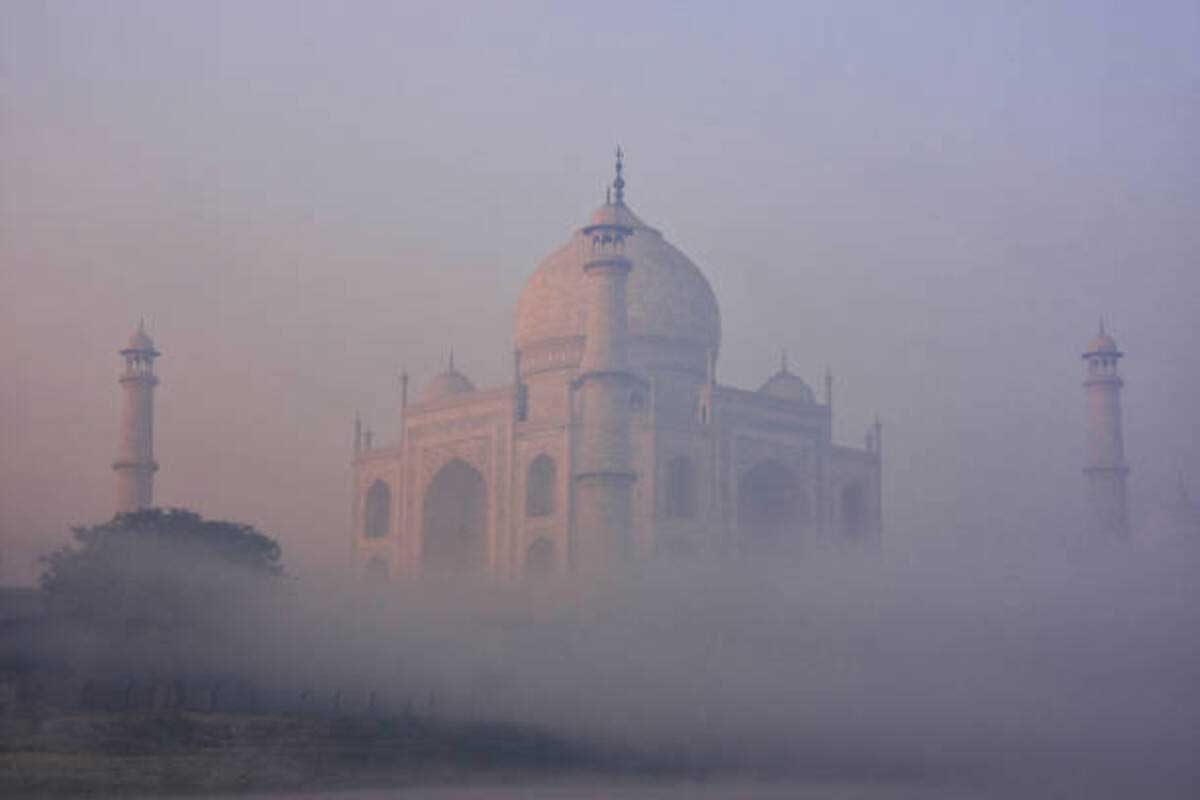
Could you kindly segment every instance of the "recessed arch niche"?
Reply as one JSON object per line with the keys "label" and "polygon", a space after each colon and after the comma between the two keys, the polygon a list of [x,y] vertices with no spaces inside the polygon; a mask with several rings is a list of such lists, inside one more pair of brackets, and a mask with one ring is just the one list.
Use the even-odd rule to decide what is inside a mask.
{"label": "recessed arch niche", "polygon": [[381,538],[387,536],[390,530],[391,498],[391,492],[389,487],[383,480],[375,480],[369,487],[366,494],[364,504],[364,518],[363,535],[368,538]]}
{"label": "recessed arch niche", "polygon": [[776,460],[766,460],[756,464],[742,475],[738,485],[738,527],[743,550],[752,554],[768,554],[791,550],[799,547],[805,503],[796,473],[793,469]]}
{"label": "recessed arch niche", "polygon": [[428,485],[423,500],[422,533],[422,561],[424,566],[434,571],[464,573],[480,571],[487,565],[487,489],[484,479],[478,470],[461,459],[454,459],[440,468]]}

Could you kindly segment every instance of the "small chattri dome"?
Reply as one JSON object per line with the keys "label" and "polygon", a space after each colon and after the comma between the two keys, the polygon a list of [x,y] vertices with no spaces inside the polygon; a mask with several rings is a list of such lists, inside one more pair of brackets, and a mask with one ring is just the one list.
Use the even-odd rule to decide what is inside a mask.
{"label": "small chattri dome", "polygon": [[451,358],[447,370],[433,378],[422,390],[416,401],[423,404],[435,402],[451,396],[468,393],[475,391],[475,386],[466,376],[455,368],[453,358]]}
{"label": "small chattri dome", "polygon": [[144,322],[139,322],[138,328],[131,334],[127,344],[126,351],[131,351],[157,353],[153,340],[149,337],[144,328]]}
{"label": "small chattri dome", "polygon": [[784,366],[760,387],[759,392],[774,398],[794,403],[809,405],[815,404],[816,400],[814,392],[803,379],[792,373]]}
{"label": "small chattri dome", "polygon": [[624,203],[618,204],[606,203],[595,210],[590,217],[590,226],[605,225],[612,225],[633,228],[648,228]]}
{"label": "small chattri dome", "polygon": [[1098,334],[1092,339],[1087,348],[1086,354],[1119,354],[1119,349],[1115,340],[1106,332],[1102,321],[1101,321]]}
{"label": "small chattri dome", "polygon": [[1088,353],[1117,353],[1119,349],[1114,339],[1106,333],[1101,333],[1094,338],[1088,345]]}

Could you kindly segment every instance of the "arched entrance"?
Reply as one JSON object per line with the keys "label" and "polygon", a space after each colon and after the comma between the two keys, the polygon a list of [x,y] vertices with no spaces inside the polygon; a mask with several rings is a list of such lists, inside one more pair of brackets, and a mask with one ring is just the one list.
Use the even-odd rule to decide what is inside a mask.
{"label": "arched entrance", "polygon": [[526,515],[530,517],[542,517],[552,515],[556,509],[557,479],[557,468],[554,459],[544,453],[539,455],[530,463],[527,474],[526,491]]}
{"label": "arched entrance", "polygon": [[803,508],[799,485],[795,474],[791,469],[776,461],[768,460],[757,464],[743,475],[738,484],[738,525],[742,547],[745,552],[761,554],[795,550],[800,544],[801,513]]}
{"label": "arched entrance", "polygon": [[849,540],[857,541],[865,538],[867,530],[867,521],[865,491],[861,483],[855,483],[843,489],[841,493],[841,505],[840,512],[843,537]]}
{"label": "arched entrance", "polygon": [[380,480],[375,480],[370,486],[367,492],[364,505],[364,535],[369,538],[380,538],[385,536],[389,533],[390,523],[390,490],[387,484]]}
{"label": "arched entrance", "polygon": [[486,566],[487,554],[487,488],[482,476],[477,470],[462,460],[454,459],[441,468],[430,483],[424,497],[423,512],[422,561],[427,569],[446,572],[469,572],[482,570]]}
{"label": "arched entrance", "polygon": [[376,584],[386,582],[388,578],[389,567],[387,563],[379,554],[371,557],[365,565],[364,570],[364,574],[368,583]]}
{"label": "arched entrance", "polygon": [[665,516],[669,518],[693,518],[696,512],[696,486],[695,469],[690,458],[683,456],[678,456],[668,461],[667,470],[665,507]]}
{"label": "arched entrance", "polygon": [[532,578],[543,578],[551,574],[555,567],[555,549],[554,542],[544,537],[539,537],[533,541],[527,550],[525,564],[525,576]]}

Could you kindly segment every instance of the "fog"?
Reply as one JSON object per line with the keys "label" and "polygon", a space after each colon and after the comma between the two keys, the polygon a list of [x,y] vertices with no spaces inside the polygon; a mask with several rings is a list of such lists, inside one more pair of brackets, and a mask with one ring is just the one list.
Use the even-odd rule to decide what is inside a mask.
{"label": "fog", "polygon": [[793,780],[803,785],[837,782],[1026,797],[1127,797],[1134,791],[1161,798],[1191,796],[1200,775],[1194,756],[1200,731],[1199,546],[1177,542],[1154,551],[995,550],[985,555],[952,555],[942,548],[905,557],[817,553],[796,567],[750,560],[655,564],[593,582],[501,585],[437,580],[376,585],[239,577],[225,569],[216,585],[203,564],[167,568],[185,584],[221,586],[207,595],[191,637],[165,649],[124,647],[90,655],[124,671],[160,670],[167,651],[192,673],[252,676],[265,703],[294,705],[305,692],[315,708],[340,692],[344,713],[360,713],[370,692],[388,712],[531,724],[609,754],[614,763],[682,766],[694,777],[731,775]]}

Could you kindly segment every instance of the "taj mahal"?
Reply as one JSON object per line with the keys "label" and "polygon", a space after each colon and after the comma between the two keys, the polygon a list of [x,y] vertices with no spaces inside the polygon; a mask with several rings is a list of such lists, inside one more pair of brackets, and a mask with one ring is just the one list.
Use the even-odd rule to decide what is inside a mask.
{"label": "taj mahal", "polygon": [[[694,557],[795,559],[819,549],[877,549],[882,537],[882,428],[877,419],[860,449],[833,442],[833,378],[826,369],[822,398],[784,360],[755,391],[721,384],[715,375],[722,332],[717,299],[700,269],[626,204],[623,156],[617,149],[616,174],[603,205],[532,272],[517,299],[512,383],[479,389],[453,362],[409,400],[409,376],[402,376],[398,440],[382,444],[355,422],[350,536],[356,568],[374,578],[452,574],[517,579],[533,576],[596,574],[652,559]],[[1124,355],[1102,324],[1083,354],[1087,456],[1084,471],[1088,534],[1096,541],[1128,541],[1131,535],[1118,363]],[[158,348],[140,324],[122,350],[122,411],[116,472],[116,510],[122,512],[154,506],[154,399]],[[1200,514],[1187,494],[1182,476],[1168,527],[1190,538],[1200,534]]]}
{"label": "taj mahal", "polygon": [[686,255],[635,214],[626,201],[621,151],[606,202],[532,272],[516,303],[513,378],[509,385],[477,388],[452,362],[409,399],[407,375],[403,377],[398,441],[381,445],[355,426],[352,529],[357,562],[371,574],[391,575],[450,571],[513,577],[535,574],[602,571],[623,562],[692,554],[794,557],[816,546],[872,547],[881,537],[881,432],[878,423],[867,433],[865,448],[842,446],[832,440],[832,378],[827,374],[822,398],[784,362],[756,391],[721,385],[715,376],[722,332],[718,302],[704,274]]}

